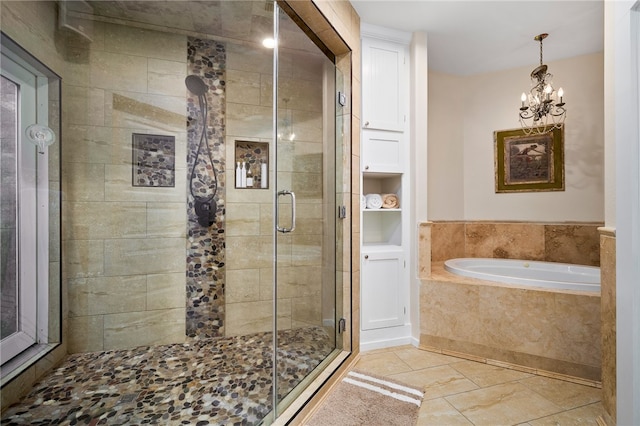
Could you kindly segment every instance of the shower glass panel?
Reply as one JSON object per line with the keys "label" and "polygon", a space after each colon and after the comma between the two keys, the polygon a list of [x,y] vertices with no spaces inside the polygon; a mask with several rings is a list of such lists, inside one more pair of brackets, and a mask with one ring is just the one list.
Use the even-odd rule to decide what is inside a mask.
{"label": "shower glass panel", "polygon": [[[290,16],[281,10],[276,14],[277,26],[277,69],[274,94],[276,100],[275,135],[277,150],[276,173],[276,213],[277,223],[276,244],[275,304],[277,308],[276,365],[274,380],[277,388],[275,404],[279,414],[299,392],[290,393],[300,384],[308,382],[313,376],[312,372],[336,349],[336,163],[335,135],[336,65],[305,33]],[[309,354],[304,357],[295,357],[295,353]]]}

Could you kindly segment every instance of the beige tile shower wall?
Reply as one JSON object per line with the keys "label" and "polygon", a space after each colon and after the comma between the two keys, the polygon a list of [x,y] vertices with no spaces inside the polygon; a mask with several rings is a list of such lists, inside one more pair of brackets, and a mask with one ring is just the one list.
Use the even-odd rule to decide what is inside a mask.
{"label": "beige tile shower wall", "polygon": [[[65,136],[62,157],[64,271],[69,298],[69,352],[77,352],[118,349],[141,345],[183,342],[185,338],[185,308],[186,164],[186,37],[172,34],[93,21],[93,43],[69,40],[65,54],[67,59],[63,89],[63,129]],[[143,133],[176,136],[176,172],[175,187],[132,187],[132,133]]]}
{"label": "beige tile shower wall", "polygon": [[[254,47],[228,43],[227,48],[227,132],[225,141],[227,162],[226,175],[226,251],[225,316],[225,335],[234,335],[271,330],[273,304],[270,297],[271,289],[269,284],[272,274],[271,267],[273,255],[270,225],[272,218],[272,189],[235,189],[235,139],[268,142],[271,138],[271,97],[267,95],[268,88],[263,86],[271,87],[272,69],[271,51],[260,51]],[[279,306],[279,322],[290,324],[290,310]],[[268,187],[273,188],[273,153],[270,146]]]}
{"label": "beige tile shower wall", "polygon": [[[227,43],[227,167],[226,264],[225,335],[236,335],[272,330],[273,231],[274,146],[270,144],[269,189],[235,189],[235,140],[270,142],[272,138],[272,51],[257,47]],[[322,83],[322,66],[305,58],[287,53],[284,49],[280,52],[279,89],[279,115],[292,123],[296,141],[279,140],[278,161],[278,188],[294,190],[297,201],[296,233],[290,235],[278,234],[278,329],[322,324],[321,298],[323,269],[323,213],[323,158]],[[280,223],[285,226],[291,220],[286,198],[282,199]]]}
{"label": "beige tile shower wall", "polygon": [[431,261],[440,261],[460,257],[525,259],[598,266],[600,262],[599,238],[597,228],[602,224],[592,223],[563,223],[491,222],[484,221],[480,222],[431,222],[429,227],[431,232]]}

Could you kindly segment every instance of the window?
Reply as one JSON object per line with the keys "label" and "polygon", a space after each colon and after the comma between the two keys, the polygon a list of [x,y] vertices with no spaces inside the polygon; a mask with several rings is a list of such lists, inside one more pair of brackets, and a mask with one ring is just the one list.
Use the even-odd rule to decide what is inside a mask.
{"label": "window", "polygon": [[4,364],[37,343],[48,343],[49,321],[48,306],[49,284],[49,236],[48,223],[49,195],[48,162],[47,153],[39,155],[37,147],[26,140],[25,131],[28,126],[36,123],[46,125],[48,120],[48,79],[25,62],[5,50],[3,45],[0,82],[1,127],[0,164],[0,220],[1,242],[0,250],[1,306],[1,324],[0,357]]}

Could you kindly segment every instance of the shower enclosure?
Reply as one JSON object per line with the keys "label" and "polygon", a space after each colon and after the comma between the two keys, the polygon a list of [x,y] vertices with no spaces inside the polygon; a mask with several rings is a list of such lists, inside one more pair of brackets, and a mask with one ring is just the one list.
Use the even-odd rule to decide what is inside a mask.
{"label": "shower enclosure", "polygon": [[[161,364],[183,349],[203,355],[202,375],[247,391],[252,421],[272,421],[337,354],[351,351],[344,338],[343,249],[345,200],[350,196],[345,188],[344,168],[348,140],[349,60],[339,61],[286,5],[264,1],[114,1],[2,2],[3,37],[35,47],[28,52],[61,76],[61,128],[58,133],[61,192],[61,291],[62,339],[79,372],[87,365],[103,362],[100,354],[123,366],[137,357],[152,365],[153,352]],[[231,372],[215,371],[218,359],[238,367]]]}

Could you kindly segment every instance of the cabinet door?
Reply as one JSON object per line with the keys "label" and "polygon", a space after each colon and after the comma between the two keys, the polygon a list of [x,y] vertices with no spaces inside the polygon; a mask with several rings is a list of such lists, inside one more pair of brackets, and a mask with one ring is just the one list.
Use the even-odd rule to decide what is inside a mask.
{"label": "cabinet door", "polygon": [[362,122],[363,128],[402,132],[405,126],[405,88],[408,78],[405,63],[405,46],[379,40],[365,38],[362,43],[363,101],[363,118]]}
{"label": "cabinet door", "polygon": [[400,326],[404,324],[404,313],[402,279],[402,273],[404,266],[402,252],[394,252],[390,253],[373,253],[363,254],[361,293],[361,330],[369,330],[389,327]]}
{"label": "cabinet door", "polygon": [[364,172],[383,172],[400,173],[403,169],[403,144],[404,134],[392,132],[372,131],[365,131],[363,135],[362,150],[362,166]]}

